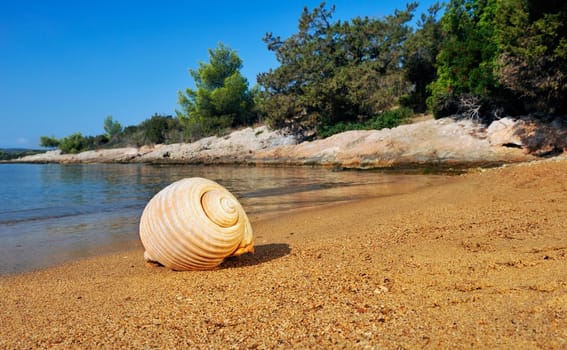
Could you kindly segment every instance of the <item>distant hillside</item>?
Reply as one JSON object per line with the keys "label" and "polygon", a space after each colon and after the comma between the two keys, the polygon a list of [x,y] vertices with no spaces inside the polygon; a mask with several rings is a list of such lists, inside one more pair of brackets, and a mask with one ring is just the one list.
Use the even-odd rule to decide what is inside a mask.
{"label": "distant hillside", "polygon": [[47,151],[45,150],[27,149],[23,148],[8,148],[4,149],[0,148],[0,160],[7,160],[16,159],[24,156],[37,154],[44,153]]}

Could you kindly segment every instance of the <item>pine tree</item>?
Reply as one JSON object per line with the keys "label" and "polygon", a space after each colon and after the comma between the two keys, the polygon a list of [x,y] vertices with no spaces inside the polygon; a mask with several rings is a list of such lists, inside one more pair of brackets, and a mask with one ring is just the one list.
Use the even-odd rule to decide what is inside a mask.
{"label": "pine tree", "polygon": [[236,52],[220,42],[216,49],[209,51],[209,63],[200,62],[197,70],[190,69],[190,75],[194,80],[196,89],[186,89],[185,93],[179,91],[178,102],[182,110],[175,112],[193,138],[222,132],[224,129],[253,122],[253,116],[251,112],[253,107],[253,100],[249,90],[247,81],[240,72],[242,61]]}

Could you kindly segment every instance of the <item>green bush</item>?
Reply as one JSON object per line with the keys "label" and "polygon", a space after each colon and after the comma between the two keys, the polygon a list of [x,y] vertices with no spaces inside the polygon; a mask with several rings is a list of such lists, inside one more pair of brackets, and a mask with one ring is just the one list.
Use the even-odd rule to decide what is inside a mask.
{"label": "green bush", "polygon": [[126,127],[109,140],[105,147],[119,147],[134,146],[139,147],[143,145],[176,143],[185,141],[184,132],[184,127],[181,125],[180,120],[171,116],[161,115],[156,112],[153,116],[145,120],[138,125],[130,126]]}
{"label": "green bush", "polygon": [[0,150],[0,160],[4,161],[7,160],[11,160],[16,159],[27,156],[44,153],[47,151],[43,150],[39,150],[17,149],[2,149],[4,150]]}
{"label": "green bush", "polygon": [[69,153],[73,154],[81,152],[88,150],[89,141],[79,132],[78,132],[71,135],[60,140],[59,149],[64,153]]}
{"label": "green bush", "polygon": [[351,130],[378,130],[386,128],[394,128],[408,121],[413,114],[412,109],[403,107],[396,109],[390,110],[375,116],[364,122],[339,122],[333,125],[325,125],[320,127],[317,132],[317,137],[321,138],[325,138],[335,134]]}

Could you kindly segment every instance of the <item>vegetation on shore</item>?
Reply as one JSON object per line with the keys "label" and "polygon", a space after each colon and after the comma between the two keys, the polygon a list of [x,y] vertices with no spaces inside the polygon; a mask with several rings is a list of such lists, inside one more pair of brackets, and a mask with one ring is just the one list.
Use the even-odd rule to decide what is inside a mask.
{"label": "vegetation on shore", "polygon": [[175,117],[156,114],[139,125],[124,128],[110,116],[104,120],[104,135],[86,136],[76,133],[60,140],[43,136],[40,144],[45,147],[57,147],[68,154],[96,148],[192,141],[208,135],[221,135],[231,128],[262,122],[273,128],[284,129],[304,139],[326,137],[344,130],[394,127],[405,121],[411,113],[429,111],[437,117],[455,116],[488,122],[506,115],[534,114],[542,117],[567,115],[567,4],[563,1],[536,2],[532,0],[452,0],[443,6],[436,4],[420,17],[415,28],[410,25],[418,4],[412,3],[384,18],[355,18],[349,21],[333,20],[334,6],[321,5],[311,10],[305,8],[299,19],[298,32],[285,39],[268,32],[263,40],[276,57],[280,66],[258,75],[258,85],[251,88],[240,72],[243,62],[234,50],[221,43],[214,49],[209,50],[209,62],[200,62],[198,69],[189,71],[196,88],[177,93],[179,108]]}
{"label": "vegetation on shore", "polygon": [[251,124],[257,120],[253,112],[253,94],[248,88],[248,81],[241,75],[242,61],[235,51],[221,43],[215,50],[209,50],[209,63],[200,62],[198,70],[190,70],[190,75],[195,80],[196,90],[187,88],[185,93],[179,92],[178,101],[181,111],[176,111],[177,117],[185,128],[186,134],[190,139],[194,139],[213,134],[221,134],[225,129]]}
{"label": "vegetation on shore", "polygon": [[45,153],[45,150],[22,149],[15,149],[11,148],[9,149],[0,149],[0,161],[4,161],[8,160],[17,159],[22,157],[29,156],[42,153]]}

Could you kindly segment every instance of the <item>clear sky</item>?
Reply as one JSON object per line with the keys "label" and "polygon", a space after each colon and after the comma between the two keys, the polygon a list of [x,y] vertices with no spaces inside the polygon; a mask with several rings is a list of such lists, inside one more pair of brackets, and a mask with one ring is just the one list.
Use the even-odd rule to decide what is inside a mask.
{"label": "clear sky", "polygon": [[[103,119],[110,114],[124,126],[135,125],[157,113],[172,115],[177,107],[177,92],[193,85],[187,69],[198,67],[198,61],[208,61],[208,49],[216,47],[220,41],[234,49],[243,60],[242,72],[253,86],[258,73],[277,67],[277,61],[261,40],[267,31],[286,38],[297,31],[297,23],[304,6],[311,9],[319,5],[320,1],[303,0],[207,1],[84,0],[62,1],[1,0],[0,6],[0,148],[12,147],[37,148],[40,136],[45,135],[60,138],[79,131],[84,135],[103,134]],[[383,17],[405,7],[406,1],[337,0],[326,3],[336,5],[335,20],[347,20],[356,16]],[[423,0],[416,16],[425,11],[435,1]]]}

